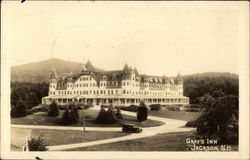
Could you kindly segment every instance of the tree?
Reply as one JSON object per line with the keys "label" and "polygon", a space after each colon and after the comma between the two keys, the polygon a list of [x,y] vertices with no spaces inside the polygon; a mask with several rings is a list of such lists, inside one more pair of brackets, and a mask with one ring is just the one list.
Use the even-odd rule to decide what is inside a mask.
{"label": "tree", "polygon": [[221,90],[217,90],[212,93],[212,97],[217,98],[217,97],[221,97],[225,96],[224,92],[221,91]]}
{"label": "tree", "polygon": [[106,120],[106,112],[103,106],[101,106],[101,108],[97,117],[96,120],[97,123],[104,123]]}
{"label": "tree", "polygon": [[99,113],[96,119],[97,124],[98,123],[111,124],[117,122],[117,119],[116,114],[112,106],[109,106],[108,110],[106,112],[103,106],[102,105]]}
{"label": "tree", "polygon": [[26,106],[23,100],[22,101],[21,97],[15,106],[12,106],[11,111],[11,117],[22,117],[27,115],[26,108]]}
{"label": "tree", "polygon": [[106,123],[110,124],[113,123],[117,122],[117,118],[114,110],[112,106],[109,106],[107,111],[106,114]]}
{"label": "tree", "polygon": [[49,150],[47,148],[48,144],[42,136],[44,135],[40,135],[40,136],[36,138],[34,137],[30,137],[30,140],[28,140],[28,147],[29,151],[45,151]]}
{"label": "tree", "polygon": [[69,110],[67,107],[64,112],[62,117],[61,122],[63,125],[69,125],[70,123],[70,115]]}
{"label": "tree", "polygon": [[143,122],[143,121],[147,120],[148,113],[148,109],[146,105],[142,100],[140,103],[140,106],[138,107],[137,114],[137,118],[139,122]]}
{"label": "tree", "polygon": [[48,110],[48,116],[58,116],[59,114],[59,108],[56,102],[54,101],[51,102],[53,103],[49,105]]}
{"label": "tree", "polygon": [[77,109],[75,104],[70,104],[65,110],[62,117],[61,122],[63,125],[68,125],[73,124],[78,122],[79,117],[78,113],[78,109]]}
{"label": "tree", "polygon": [[70,123],[77,123],[78,122],[78,118],[79,118],[77,106],[75,104],[71,104],[69,108],[70,108]]}
{"label": "tree", "polygon": [[123,116],[122,116],[120,108],[117,108],[116,111],[116,118],[120,120],[123,119]]}
{"label": "tree", "polygon": [[238,97],[236,96],[229,95],[221,97],[214,97],[207,95],[203,97],[202,105],[203,104],[205,108],[205,109],[203,113],[197,120],[197,134],[204,138],[217,139],[221,143],[237,143],[238,141]]}

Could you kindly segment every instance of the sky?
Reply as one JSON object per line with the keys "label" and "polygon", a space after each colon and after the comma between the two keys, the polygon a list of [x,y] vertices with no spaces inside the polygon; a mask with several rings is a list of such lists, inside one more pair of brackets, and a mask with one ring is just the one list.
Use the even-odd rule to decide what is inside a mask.
{"label": "sky", "polygon": [[221,4],[205,3],[191,3],[143,2],[83,2],[77,1],[71,2],[63,1],[53,1],[48,3],[48,1],[27,1],[23,3],[11,1],[3,1],[2,6],[2,57],[11,64],[11,66],[40,61],[52,58],[58,58],[69,61],[83,62],[84,64],[88,59],[97,67],[109,70],[122,69],[125,63],[136,68],[141,73],[156,75],[175,75],[179,72],[182,74],[187,74],[207,72],[227,72],[238,73],[239,39],[239,9],[235,5],[230,3]]}

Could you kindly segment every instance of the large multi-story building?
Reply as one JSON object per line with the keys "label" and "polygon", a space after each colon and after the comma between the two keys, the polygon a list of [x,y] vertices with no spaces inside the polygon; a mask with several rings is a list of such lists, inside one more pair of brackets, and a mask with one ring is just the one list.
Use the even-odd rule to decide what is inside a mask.
{"label": "large multi-story building", "polygon": [[136,68],[133,69],[126,64],[122,70],[107,71],[103,71],[96,68],[88,61],[85,65],[84,63],[81,73],[77,74],[71,74],[58,77],[55,68],[52,72],[50,78],[49,92],[48,96],[42,98],[42,104],[50,104],[53,100],[62,105],[64,105],[74,101],[81,103],[91,103],[95,105],[99,105],[103,104],[105,105],[112,104],[116,106],[127,106],[133,104],[138,105],[140,101],[144,101],[147,105],[156,104],[182,106],[189,104],[189,98],[184,96],[183,95],[183,79],[179,73],[176,77],[156,76],[152,76],[143,74],[139,74]]}

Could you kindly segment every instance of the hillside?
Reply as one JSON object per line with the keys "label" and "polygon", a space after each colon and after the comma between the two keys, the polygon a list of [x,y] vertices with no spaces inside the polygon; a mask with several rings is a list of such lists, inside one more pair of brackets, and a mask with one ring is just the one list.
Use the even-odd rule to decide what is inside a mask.
{"label": "hillside", "polygon": [[[47,82],[49,81],[49,77],[51,73],[53,68],[55,68],[58,74],[58,75],[73,72],[73,73],[77,73],[81,72],[83,65],[83,63],[74,62],[61,60],[62,59],[53,58],[44,61],[31,63],[22,65],[15,66],[11,68],[11,81],[14,82],[31,82],[36,83],[43,82],[43,81]],[[102,70],[97,68],[96,68],[98,70]]]}
{"label": "hillside", "polygon": [[223,91],[226,95],[230,95],[229,94],[238,96],[239,92],[239,78],[237,74],[235,74],[224,72],[205,72],[207,73],[195,74],[183,76],[184,84],[184,95],[189,97],[191,102],[191,103],[195,103],[195,99],[200,96],[202,96],[205,94],[212,94],[214,90],[219,90]]}

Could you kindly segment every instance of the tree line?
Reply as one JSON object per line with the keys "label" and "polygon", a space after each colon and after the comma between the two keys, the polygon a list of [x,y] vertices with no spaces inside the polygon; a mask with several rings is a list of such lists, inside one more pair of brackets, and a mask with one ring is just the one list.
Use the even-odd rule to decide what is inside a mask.
{"label": "tree line", "polygon": [[[220,90],[227,95],[233,95],[238,96],[239,92],[238,89],[239,91],[238,75],[227,73],[205,73],[201,74],[197,74],[185,76],[183,76],[184,82],[184,95],[189,97],[190,99],[190,103],[193,104],[198,103],[197,98],[202,96],[206,94],[210,94],[210,95],[216,90]],[[49,83],[44,82],[42,83],[19,82],[12,82],[11,85],[11,106],[16,105],[19,99],[22,99],[25,103],[28,109],[41,103],[42,96],[43,97],[48,95]]]}
{"label": "tree line", "polygon": [[45,82],[41,83],[20,82],[12,82],[11,85],[11,106],[16,106],[19,100],[21,99],[25,104],[27,108],[28,109],[29,109],[41,103],[42,97],[44,97],[48,95],[49,84]]}
{"label": "tree line", "polygon": [[183,76],[184,84],[184,95],[189,97],[190,99],[190,103],[193,104],[197,104],[197,98],[205,95],[206,94],[212,95],[214,91],[218,90],[222,91],[225,95],[231,95],[238,96],[239,92],[239,82],[238,75],[229,73],[203,73],[201,74],[197,74],[185,76]]}

